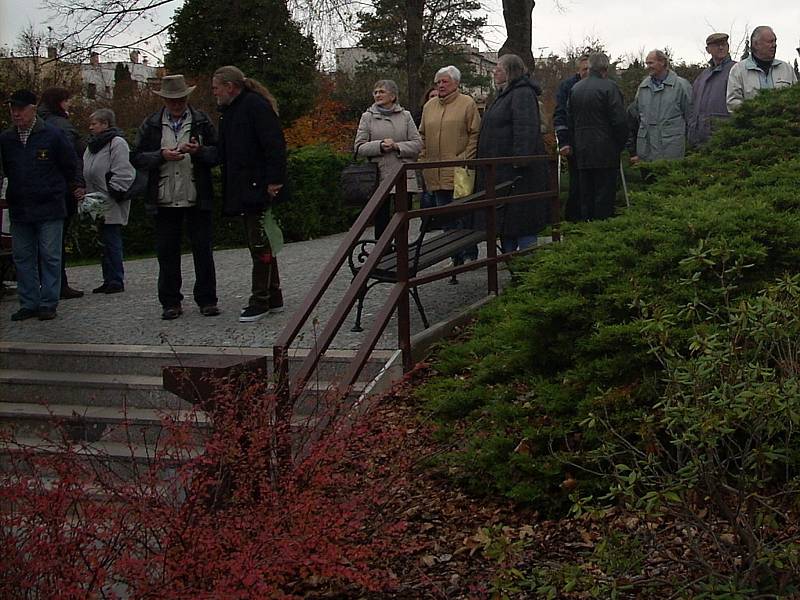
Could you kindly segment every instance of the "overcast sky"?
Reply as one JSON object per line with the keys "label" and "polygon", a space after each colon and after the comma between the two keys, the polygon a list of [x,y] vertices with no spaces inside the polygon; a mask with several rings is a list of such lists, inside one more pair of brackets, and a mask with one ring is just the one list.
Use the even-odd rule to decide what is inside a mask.
{"label": "overcast sky", "polygon": [[[691,62],[705,60],[704,39],[711,32],[725,32],[731,35],[732,51],[736,54],[747,34],[757,25],[765,24],[774,27],[778,40],[778,58],[790,61],[797,57],[796,49],[800,44],[800,0],[766,0],[759,2],[748,0],[673,0],[669,2],[635,2],[624,0],[539,0],[534,11],[534,55],[563,54],[566,46],[582,45],[586,37],[603,41],[613,59],[655,48],[671,48],[674,57]],[[44,29],[47,13],[36,0],[0,0],[0,45],[13,45],[19,31],[31,23]],[[489,15],[491,29],[486,33],[493,50],[504,40],[504,29],[502,25],[501,0],[485,0],[487,5],[495,8]],[[174,7],[162,11],[163,19],[169,19]]]}

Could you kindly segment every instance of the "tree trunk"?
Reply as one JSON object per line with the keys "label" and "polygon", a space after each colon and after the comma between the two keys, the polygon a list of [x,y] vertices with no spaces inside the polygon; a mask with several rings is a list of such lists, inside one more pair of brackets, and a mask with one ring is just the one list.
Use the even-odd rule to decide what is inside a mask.
{"label": "tree trunk", "polygon": [[421,72],[423,63],[423,13],[425,0],[406,0],[406,18],[407,26],[406,45],[407,75],[408,73],[406,108],[413,111],[420,105],[425,88],[425,84],[422,80]]}
{"label": "tree trunk", "polygon": [[507,39],[499,51],[499,55],[514,54],[520,56],[526,65],[529,72],[533,73],[535,62],[532,50],[532,11],[535,5],[535,0],[502,0],[503,12],[507,33]]}

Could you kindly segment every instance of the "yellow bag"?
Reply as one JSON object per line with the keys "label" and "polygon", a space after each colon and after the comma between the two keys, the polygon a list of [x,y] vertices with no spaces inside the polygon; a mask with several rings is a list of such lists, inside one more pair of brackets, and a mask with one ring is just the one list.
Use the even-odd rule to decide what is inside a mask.
{"label": "yellow bag", "polygon": [[454,199],[468,196],[473,193],[475,182],[475,171],[467,169],[463,167],[454,167],[454,191],[453,195]]}

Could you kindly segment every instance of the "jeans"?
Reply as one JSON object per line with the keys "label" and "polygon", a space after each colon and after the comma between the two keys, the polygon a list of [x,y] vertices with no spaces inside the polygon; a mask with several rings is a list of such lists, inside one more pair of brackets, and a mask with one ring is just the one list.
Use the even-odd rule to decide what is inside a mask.
{"label": "jeans", "polygon": [[515,237],[501,237],[501,249],[503,253],[507,253],[526,249],[537,244],[538,238],[537,234],[530,235]]}
{"label": "jeans", "polygon": [[276,257],[272,255],[268,241],[265,237],[261,223],[262,219],[262,213],[244,215],[245,234],[252,260],[252,276],[251,295],[247,305],[266,310],[283,306],[283,300]]}
{"label": "jeans", "polygon": [[108,286],[124,286],[124,280],[123,251],[122,234],[122,225],[118,224],[103,224],[101,227],[101,240],[103,248],[101,265],[102,267],[103,283]]}
{"label": "jeans", "polygon": [[[466,217],[462,215],[455,217],[449,215],[442,218],[446,220],[442,224],[442,230],[465,229],[465,220],[470,218],[468,214]],[[478,256],[478,247],[476,246],[460,251],[452,257],[454,264],[457,265],[463,264],[467,260],[476,260]],[[435,207],[444,206],[450,204],[453,200],[453,190],[435,190],[434,193]]]}
{"label": "jeans", "polygon": [[61,286],[61,249],[63,230],[63,219],[29,223],[11,221],[11,227],[13,260],[17,271],[17,290],[21,308],[36,311],[40,309],[55,310],[59,301]]}
{"label": "jeans", "polygon": [[215,267],[212,250],[212,210],[200,210],[196,207],[164,207],[158,209],[155,220],[156,232],[156,246],[159,265],[158,288],[158,299],[163,308],[169,308],[179,306],[182,300],[181,246],[183,223],[185,219],[194,262],[195,282],[193,293],[194,301],[201,307],[217,305]]}

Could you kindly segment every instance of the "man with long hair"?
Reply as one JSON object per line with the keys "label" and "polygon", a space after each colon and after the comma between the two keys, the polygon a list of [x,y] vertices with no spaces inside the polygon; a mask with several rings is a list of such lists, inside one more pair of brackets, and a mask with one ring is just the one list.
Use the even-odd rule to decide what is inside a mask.
{"label": "man with long hair", "polygon": [[252,290],[248,304],[240,314],[239,322],[255,322],[271,312],[283,311],[283,300],[280,284],[277,261],[262,228],[263,213],[278,199],[286,179],[286,146],[278,115],[277,102],[265,86],[250,78],[245,77],[241,70],[233,66],[224,66],[215,71],[212,81],[212,90],[221,111],[218,151],[222,167],[223,212],[228,215],[243,215],[247,241],[252,259]]}

